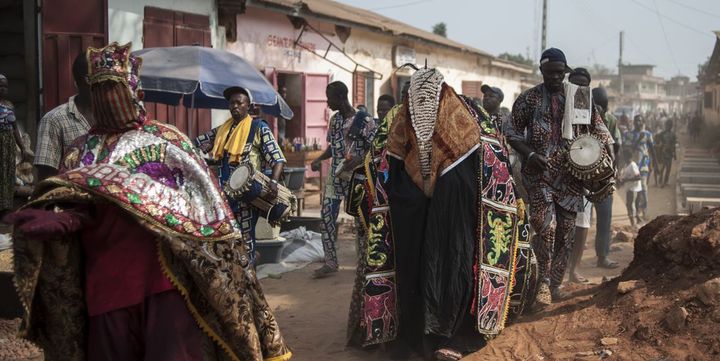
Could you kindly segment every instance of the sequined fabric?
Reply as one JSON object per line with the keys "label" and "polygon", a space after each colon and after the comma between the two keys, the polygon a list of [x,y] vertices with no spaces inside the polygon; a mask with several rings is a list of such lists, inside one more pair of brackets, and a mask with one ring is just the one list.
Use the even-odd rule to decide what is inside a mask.
{"label": "sequined fabric", "polygon": [[[203,344],[213,345],[204,349],[203,360],[231,360],[238,361],[289,360],[292,354],[285,343],[253,270],[246,267],[249,263],[244,247],[233,240],[216,241],[171,237],[165,228],[154,226],[140,213],[131,209],[125,209],[156,236],[159,259],[163,271],[183,297],[191,314],[203,333]],[[87,312],[84,301],[82,245],[78,234],[39,240],[26,238],[22,234],[14,233],[15,282],[24,311],[20,334],[43,348],[46,359],[79,361],[86,360]],[[75,186],[55,186],[51,183],[45,183],[41,194],[26,206],[41,208],[98,202],[109,198],[80,190]]]}
{"label": "sequined fabric", "polygon": [[167,230],[170,234],[186,238],[207,240],[240,239],[235,218],[228,206],[216,180],[187,137],[172,126],[157,122],[149,122],[143,127],[118,134],[103,134],[91,133],[78,139],[66,152],[62,165],[61,174],[49,181],[62,184],[71,183],[84,190],[107,197],[122,207],[140,213],[147,221]]}
{"label": "sequined fabric", "polygon": [[95,129],[110,132],[117,130],[126,129],[141,125],[145,122],[146,112],[139,96],[140,87],[140,77],[139,73],[142,62],[142,58],[130,55],[131,43],[120,46],[116,41],[103,48],[88,48],[86,55],[88,59],[88,78],[91,88],[93,103],[93,113],[96,124]]}

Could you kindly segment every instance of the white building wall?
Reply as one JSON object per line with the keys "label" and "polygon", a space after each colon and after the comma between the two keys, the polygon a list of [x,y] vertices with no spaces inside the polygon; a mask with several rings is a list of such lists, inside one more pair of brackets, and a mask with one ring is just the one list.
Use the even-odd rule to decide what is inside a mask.
{"label": "white building wall", "polygon": [[[505,70],[508,75],[514,74],[515,79],[488,74],[486,65],[480,65],[488,60],[479,55],[461,52],[424,43],[403,41],[399,42],[397,38],[363,29],[353,28],[350,36],[344,45],[332,33],[325,34],[333,43],[344,48],[345,52],[358,63],[383,75],[382,79],[374,81],[374,98],[391,91],[390,81],[395,68],[393,61],[393,46],[398,45],[410,46],[416,50],[416,62],[422,66],[427,58],[429,67],[435,67],[444,75],[446,82],[458,92],[462,90],[462,81],[479,81],[501,88],[505,94],[503,106],[511,107],[515,97],[521,92],[520,73]],[[249,7],[245,14],[237,15],[237,42],[227,43],[227,50],[242,56],[260,68],[267,67],[285,71],[330,74],[330,81],[342,81],[351,89],[353,82],[353,77],[351,73],[305,50],[293,47],[293,43],[301,31],[292,27],[286,16],[266,10]],[[323,54],[328,46],[328,42],[320,36],[307,30],[303,35],[301,41],[318,52]],[[354,69],[355,65],[336,50],[330,50],[328,58],[350,69]],[[312,24],[317,28],[322,29],[322,24]],[[358,67],[359,72],[366,70]]]}
{"label": "white building wall", "polygon": [[[281,14],[249,7],[246,10],[246,14],[237,14],[237,41],[227,43],[226,50],[241,56],[261,69],[270,68],[290,72],[330,74],[331,81],[342,81],[349,85],[352,84],[352,74],[300,48],[296,48],[292,45],[299,35],[301,30],[293,28],[286,16]],[[317,52],[324,52],[328,44],[322,37],[308,30],[302,37],[302,43],[311,48],[315,48]],[[346,61],[339,51],[331,50],[327,58],[352,68],[352,63]],[[324,34],[336,44],[341,44],[338,38],[331,34]]]}
{"label": "white building wall", "polygon": [[[511,107],[514,100],[521,91],[521,84],[519,75],[514,79],[488,74],[488,65],[481,65],[489,59],[476,54],[464,53],[446,48],[430,45],[426,43],[414,42],[401,44],[415,49],[417,66],[424,66],[426,58],[428,67],[437,68],[443,75],[447,84],[454,88],[456,92],[462,93],[462,81],[481,81],[485,84],[498,87],[503,90],[505,97],[502,106]],[[389,36],[353,28],[352,34],[345,46],[346,51],[358,62],[384,75],[383,80],[375,82],[375,93],[376,97],[389,91],[389,82],[392,74],[395,70],[392,51],[394,46],[398,44],[397,40]]]}

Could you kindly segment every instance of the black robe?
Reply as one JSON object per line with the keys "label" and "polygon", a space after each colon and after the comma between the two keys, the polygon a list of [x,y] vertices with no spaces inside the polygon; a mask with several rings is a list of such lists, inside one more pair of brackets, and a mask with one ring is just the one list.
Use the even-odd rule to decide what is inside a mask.
{"label": "black robe", "polygon": [[399,338],[425,354],[439,347],[449,347],[462,351],[475,351],[484,344],[484,337],[473,330],[474,318],[470,313],[474,290],[474,278],[473,265],[475,261],[477,238],[479,159],[475,152],[438,179],[432,198],[427,198],[423,192],[412,180],[406,171],[402,161],[388,156],[390,172],[387,188],[393,222],[393,234],[395,238],[400,321]]}

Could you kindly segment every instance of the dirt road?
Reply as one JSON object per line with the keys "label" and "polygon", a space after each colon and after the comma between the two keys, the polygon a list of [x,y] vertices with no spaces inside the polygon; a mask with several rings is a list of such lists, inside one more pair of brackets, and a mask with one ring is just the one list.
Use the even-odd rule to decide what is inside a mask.
{"label": "dirt road", "polygon": [[[295,355],[294,359],[302,361],[321,360],[349,361],[362,360],[391,360],[379,347],[366,351],[345,346],[347,317],[355,271],[355,247],[351,235],[344,235],[339,242],[340,272],[335,276],[320,280],[311,280],[312,271],[320,265],[314,264],[300,270],[284,274],[281,279],[266,279],[262,281],[269,302],[274,309],[288,343],[292,346]],[[573,312],[584,308],[594,292],[593,286],[571,286],[569,290],[577,290],[577,297],[549,312],[541,315],[528,316],[511,325],[480,354],[468,356],[467,360],[494,360],[498,359],[523,360],[537,360],[548,359],[543,345],[548,342],[567,346],[567,354],[552,355],[551,359],[573,358],[577,351],[592,350],[600,338],[617,331],[598,329],[588,322],[588,317],[602,317],[602,312],[580,314]],[[593,225],[580,270],[594,285],[601,284],[603,277],[617,277],[633,258],[633,243],[615,244],[617,251],[611,253],[612,258],[623,266],[613,271],[595,268],[594,231]],[[674,185],[662,189],[651,186],[649,208],[651,217],[674,212]],[[615,194],[613,224],[628,225],[623,198]]]}

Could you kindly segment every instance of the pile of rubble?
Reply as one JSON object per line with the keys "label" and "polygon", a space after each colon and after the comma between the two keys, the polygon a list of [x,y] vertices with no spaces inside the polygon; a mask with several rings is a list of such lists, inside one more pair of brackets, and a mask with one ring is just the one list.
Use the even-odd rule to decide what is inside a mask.
{"label": "pile of rubble", "polygon": [[571,297],[540,312],[524,315],[521,320],[510,325],[484,348],[466,359],[472,361],[481,361],[490,359],[517,360],[622,360],[683,361],[720,360],[720,248],[720,210],[706,210],[686,217],[674,216],[662,216],[642,228],[636,236],[633,229],[615,229],[615,236],[625,232],[634,244],[634,260],[620,276],[596,286],[569,284],[566,288]]}
{"label": "pile of rubble", "polygon": [[673,359],[720,359],[720,293],[720,208],[703,211],[686,217],[676,216],[662,216],[642,228],[635,239],[634,260],[620,277],[604,287],[596,297],[598,303],[619,313],[625,335],[631,336],[629,341],[655,348]]}

